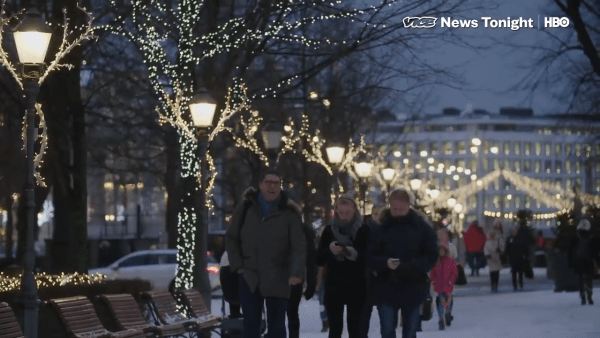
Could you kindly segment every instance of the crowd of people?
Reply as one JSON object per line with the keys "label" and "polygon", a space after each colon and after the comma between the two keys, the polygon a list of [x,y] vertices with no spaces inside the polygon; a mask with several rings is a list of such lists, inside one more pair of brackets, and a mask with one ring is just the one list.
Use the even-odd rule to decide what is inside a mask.
{"label": "crowd of people", "polygon": [[[440,330],[446,329],[453,321],[454,287],[466,264],[471,268],[471,276],[479,276],[479,270],[487,265],[490,273],[491,292],[498,292],[499,272],[509,262],[514,291],[523,290],[523,277],[531,273],[530,252],[537,240],[525,223],[510,229],[510,236],[505,237],[502,223],[497,220],[487,234],[477,221],[471,223],[461,240],[453,241],[446,227],[436,228],[427,216],[411,207],[411,194],[402,188],[389,193],[388,205],[376,205],[369,218],[361,215],[357,203],[351,195],[343,195],[335,202],[333,220],[315,231],[303,223],[301,209],[281,188],[281,177],[275,170],[262,174],[258,191],[250,187],[244,195],[244,200],[236,209],[226,235],[226,249],[227,269],[221,268],[224,295],[230,303],[231,317],[243,317],[243,338],[259,338],[262,334],[263,308],[266,304],[266,337],[274,338],[299,338],[300,324],[298,309],[301,298],[310,299],[316,294],[320,305],[320,318],[323,324],[322,332],[328,332],[329,338],[340,338],[344,329],[343,315],[346,310],[345,324],[349,338],[367,337],[373,308],[378,310],[382,338],[396,337],[396,329],[401,325],[403,338],[414,338],[421,329],[421,320],[427,317],[427,298],[434,300]],[[576,272],[580,274],[582,304],[593,304],[591,281],[593,266],[588,222],[584,220],[578,228],[579,236],[573,243],[570,257]],[[286,313],[288,320],[287,331],[285,323]]]}

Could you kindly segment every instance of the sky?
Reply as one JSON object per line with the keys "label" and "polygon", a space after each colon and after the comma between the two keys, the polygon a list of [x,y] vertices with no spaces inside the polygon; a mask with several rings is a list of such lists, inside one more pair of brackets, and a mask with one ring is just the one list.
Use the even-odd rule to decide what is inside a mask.
{"label": "sky", "polygon": [[[492,48],[484,50],[473,50],[446,43],[425,57],[431,61],[464,75],[468,88],[458,89],[443,87],[436,89],[437,101],[424,107],[425,111],[430,114],[440,113],[443,108],[450,107],[464,109],[470,104],[473,109],[484,109],[492,113],[497,113],[501,107],[516,107],[533,108],[535,115],[562,112],[568,105],[555,99],[546,91],[541,91],[532,96],[526,91],[504,92],[518,82],[527,72],[518,67],[531,58],[530,51],[523,48],[515,50],[505,45],[493,42],[507,40],[521,45],[544,44],[548,36],[544,31],[544,16],[550,16],[547,9],[550,1],[544,0],[521,1],[517,0],[505,0],[494,10],[474,12],[463,16],[468,19],[477,19],[479,26],[475,28],[456,28],[455,32],[476,44],[496,44]],[[534,29],[525,28],[518,30],[486,28],[482,19],[485,16],[499,19],[507,17],[533,19]],[[451,29],[441,27],[440,18],[433,29]],[[538,31],[538,14],[541,28]]]}

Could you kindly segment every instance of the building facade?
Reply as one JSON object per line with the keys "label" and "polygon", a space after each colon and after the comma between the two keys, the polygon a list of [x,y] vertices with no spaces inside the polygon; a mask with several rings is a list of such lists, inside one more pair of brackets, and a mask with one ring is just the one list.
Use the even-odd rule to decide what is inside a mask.
{"label": "building facade", "polygon": [[[530,109],[502,108],[499,113],[493,114],[483,110],[464,112],[448,107],[442,114],[408,118],[402,118],[395,122],[387,122],[379,126],[376,132],[369,140],[394,168],[404,170],[415,177],[428,177],[428,183],[443,191],[452,190],[481,178],[497,169],[508,169],[521,175],[559,186],[565,190],[576,189],[581,192],[593,194],[600,192],[600,140],[597,136],[600,131],[600,119],[582,116],[556,115],[535,116]],[[558,211],[530,195],[517,189],[509,182],[500,177],[476,194],[455,197],[464,199],[467,207],[466,220],[480,219],[484,215],[514,213],[521,209],[529,209],[535,214],[545,214]],[[554,221],[550,219],[534,219],[533,226],[552,225]]]}

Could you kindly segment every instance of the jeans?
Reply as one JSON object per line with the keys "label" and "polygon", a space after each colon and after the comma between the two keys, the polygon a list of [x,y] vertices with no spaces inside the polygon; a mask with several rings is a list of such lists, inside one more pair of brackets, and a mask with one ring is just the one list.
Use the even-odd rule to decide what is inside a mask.
{"label": "jeans", "polygon": [[240,301],[243,313],[243,323],[244,329],[242,338],[260,338],[261,334],[260,329],[263,307],[266,301],[267,317],[267,325],[269,338],[287,338],[285,322],[285,318],[287,307],[287,299],[278,297],[263,297],[258,289],[254,292],[251,291],[242,274],[239,275],[240,297]]}
{"label": "jeans", "polygon": [[320,307],[320,315],[321,321],[328,321],[327,312],[324,303],[324,286],[320,286],[320,287],[317,291],[317,295]]}
{"label": "jeans", "polygon": [[381,303],[378,307],[378,311],[380,319],[381,333],[381,338],[396,338],[396,328],[398,325],[398,311],[402,310],[403,325],[402,326],[402,338],[411,338],[416,337],[416,332],[420,318],[419,306],[399,308],[386,303]]}
{"label": "jeans", "polygon": [[302,283],[291,287],[291,291],[290,296],[288,303],[287,313],[288,323],[288,327],[290,338],[295,338],[299,337],[300,326],[299,311],[299,305],[302,297],[303,287]]}
{"label": "jeans", "polygon": [[[446,308],[443,303],[443,301],[448,301],[448,297],[443,293],[441,293],[437,295],[436,300],[438,315],[440,319],[444,319],[444,313],[445,315]],[[450,297],[450,303],[448,307],[450,313],[451,313],[453,305],[453,297]]]}
{"label": "jeans", "polygon": [[372,297],[367,296],[367,299],[363,308],[363,311],[361,315],[361,320],[360,337],[363,338],[367,338],[370,326],[370,322],[374,305]]}

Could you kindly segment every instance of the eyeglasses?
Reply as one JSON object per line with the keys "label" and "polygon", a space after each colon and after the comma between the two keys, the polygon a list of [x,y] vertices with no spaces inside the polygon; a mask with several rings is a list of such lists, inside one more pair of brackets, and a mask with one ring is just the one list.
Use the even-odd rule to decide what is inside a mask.
{"label": "eyeglasses", "polygon": [[278,181],[263,181],[263,183],[265,183],[267,185],[275,186],[279,186],[280,184],[280,182]]}

